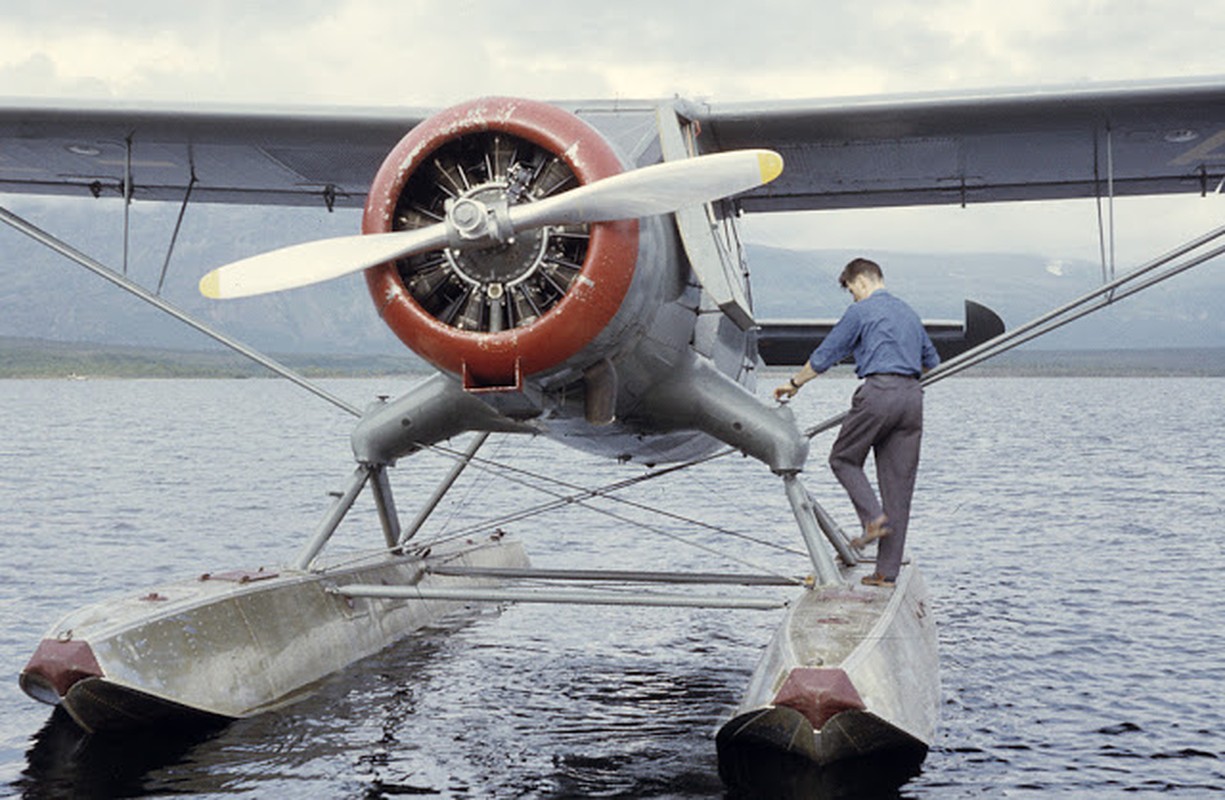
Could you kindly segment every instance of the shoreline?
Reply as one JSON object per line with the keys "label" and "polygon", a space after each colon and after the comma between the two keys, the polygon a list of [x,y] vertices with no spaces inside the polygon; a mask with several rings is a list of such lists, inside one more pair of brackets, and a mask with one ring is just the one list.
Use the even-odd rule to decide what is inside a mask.
{"label": "shoreline", "polygon": [[[126,345],[111,345],[0,337],[0,379],[256,378],[277,376],[267,369],[236,354],[221,350],[204,351],[176,350]],[[957,377],[1225,377],[1225,347],[1217,348],[1172,348],[1125,350],[1014,350],[966,370]],[[403,355],[301,354],[271,354],[278,361],[308,378],[351,378],[430,373],[431,367],[406,350]],[[788,368],[763,368],[763,375],[788,374]],[[834,370],[854,376],[849,367],[841,366]]]}
{"label": "shoreline", "polygon": [[[0,337],[0,379],[90,379],[189,378],[194,379],[279,377],[268,369],[235,353],[224,350],[178,350],[126,345],[111,345]],[[267,354],[272,358],[307,378],[352,377],[374,377],[428,372],[428,365],[406,350],[403,356],[332,354]]]}

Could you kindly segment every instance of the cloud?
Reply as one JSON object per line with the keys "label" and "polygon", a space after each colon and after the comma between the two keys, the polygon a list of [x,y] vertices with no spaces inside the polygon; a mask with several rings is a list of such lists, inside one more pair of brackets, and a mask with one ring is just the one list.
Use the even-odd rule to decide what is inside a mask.
{"label": "cloud", "polygon": [[543,0],[513,11],[479,0],[348,0],[283,3],[225,1],[156,5],[136,0],[115,0],[104,5],[69,0],[52,6],[31,4],[8,11],[0,24],[0,94],[87,95],[150,99],[414,105],[439,105],[481,94],[510,93],[549,98],[670,96],[677,93],[731,100],[826,96],[1218,72],[1225,72],[1225,56],[1216,40],[1225,25],[1225,6],[1145,1],[1045,0],[1008,4],[978,0],[882,0],[872,3],[760,0],[749,5],[700,2]]}
{"label": "cloud", "polygon": [[[20,5],[0,18],[0,94],[192,102],[441,106],[484,94],[510,94],[546,99],[686,96],[730,101],[890,93],[1225,73],[1225,51],[1218,40],[1225,27],[1225,5],[1151,0],[1038,0],[1008,5],[989,0],[880,0],[871,4],[838,0],[757,0],[748,4],[711,4],[707,0],[647,1],[542,0],[513,10],[481,0],[301,0],[293,4],[239,0],[154,5],[143,0],[113,0],[103,5],[82,0]],[[1058,259],[1099,259],[1097,219],[1093,206],[1076,203],[774,215],[746,219],[746,236],[757,241],[824,247],[867,242],[901,250],[1039,252]],[[1162,199],[1162,206],[1118,220],[1119,258],[1140,257],[1216,224],[1219,209],[1213,199]]]}
{"label": "cloud", "polygon": [[104,28],[64,31],[54,27],[35,34],[9,22],[0,23],[0,93],[30,95],[138,96],[164,94],[169,87],[191,81],[192,76],[215,67],[215,54],[197,41],[183,38],[181,32],[154,30],[121,33]]}

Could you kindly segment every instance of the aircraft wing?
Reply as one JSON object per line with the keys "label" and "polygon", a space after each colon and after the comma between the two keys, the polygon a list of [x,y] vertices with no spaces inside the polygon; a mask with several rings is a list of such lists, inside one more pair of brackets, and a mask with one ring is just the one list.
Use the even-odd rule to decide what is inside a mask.
{"label": "aircraft wing", "polygon": [[181,201],[194,176],[192,202],[219,202],[261,205],[363,207],[370,183],[385,157],[406,132],[428,116],[431,110],[283,108],[268,110],[246,107],[87,103],[25,99],[0,100],[0,193],[122,197],[125,176],[131,174],[136,199]]}
{"label": "aircraft wing", "polygon": [[[757,103],[675,102],[680,114],[699,125],[698,147],[704,152],[764,146],[783,153],[786,168],[780,178],[737,199],[748,212],[1064,198],[1115,195],[1215,191],[1225,174],[1225,78],[1051,88]],[[432,109],[263,108],[0,99],[0,193],[123,196],[126,175],[132,174],[136,199],[181,201],[194,176],[192,202],[362,207],[369,183],[385,156],[406,132],[429,115]],[[610,116],[651,107],[642,100],[558,104]]]}
{"label": "aircraft wing", "polygon": [[1090,84],[1069,87],[786,102],[681,104],[681,113],[701,126],[698,140],[706,150],[767,146],[782,153],[786,168],[779,179],[738,199],[744,211],[773,211],[1076,198],[1115,195],[1217,191],[1225,173],[1225,77],[1173,81]]}

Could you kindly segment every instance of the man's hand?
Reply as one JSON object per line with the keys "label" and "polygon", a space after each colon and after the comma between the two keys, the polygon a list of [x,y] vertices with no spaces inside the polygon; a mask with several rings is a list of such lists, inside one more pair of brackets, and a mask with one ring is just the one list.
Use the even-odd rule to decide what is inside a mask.
{"label": "man's hand", "polygon": [[798,387],[791,379],[786,383],[775,388],[774,395],[776,401],[780,401],[794,397],[798,391]]}
{"label": "man's hand", "polygon": [[806,362],[797,373],[791,376],[786,383],[779,386],[774,390],[774,396],[777,402],[785,399],[789,399],[795,396],[803,384],[819,376],[819,374]]}

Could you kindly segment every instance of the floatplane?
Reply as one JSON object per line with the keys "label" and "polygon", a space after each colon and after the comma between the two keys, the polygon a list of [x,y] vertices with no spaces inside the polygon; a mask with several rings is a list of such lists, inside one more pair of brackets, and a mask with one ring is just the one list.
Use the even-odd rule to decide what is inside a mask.
{"label": "floatplane", "polygon": [[[70,613],[52,625],[19,677],[29,696],[63,707],[82,728],[94,732],[251,716],[292,703],[323,679],[469,603],[609,603],[775,610],[784,616],[738,704],[717,735],[721,775],[735,785],[764,752],[824,767],[875,757],[918,765],[933,741],[940,698],[932,602],[917,564],[908,563],[894,588],[861,586],[857,577],[871,566],[802,480],[813,436],[840,424],[840,416],[803,428],[786,405],[763,404],[752,392],[761,365],[799,365],[832,321],[766,321],[755,318],[737,219],[743,214],[826,209],[1210,191],[1223,177],[1225,82],[1213,80],[886,98],[730,104],[687,102],[550,103],[488,97],[436,112],[405,110],[258,111],[238,108],[134,107],[9,101],[0,105],[0,191],[171,202],[210,202],[363,208],[361,233],[263,253],[207,272],[199,289],[217,300],[287,290],[363,270],[375,309],[403,343],[438,370],[402,395],[357,408],[205,323],[6,208],[1,221],[357,417],[351,440],[356,467],[315,531],[277,568],[218,572],[125,595]],[[779,477],[807,557],[800,576],[534,569],[522,542],[495,530],[426,547],[413,539],[447,490],[494,432],[548,436],[574,448],[652,468],[630,482],[727,453],[743,453]],[[928,323],[945,363],[924,380],[934,382],[1218,255],[1222,228],[1008,333],[993,311],[967,301],[965,321]],[[475,434],[410,520],[401,518],[389,476],[396,463],[462,434]],[[368,559],[330,559],[322,552],[359,494],[368,488],[377,508],[382,538]],[[686,593],[653,585],[779,585],[793,587],[788,598]],[[563,498],[567,503],[612,493],[616,485]]]}

